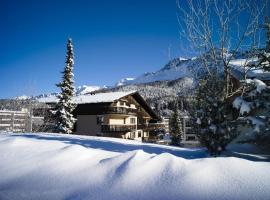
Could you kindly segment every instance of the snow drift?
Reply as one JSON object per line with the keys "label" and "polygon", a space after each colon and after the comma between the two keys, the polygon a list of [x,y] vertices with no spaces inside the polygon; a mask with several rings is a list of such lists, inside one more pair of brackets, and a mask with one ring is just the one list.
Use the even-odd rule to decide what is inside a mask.
{"label": "snow drift", "polygon": [[54,134],[31,134],[21,135],[15,134],[9,135],[1,133],[0,138],[0,199],[116,199],[120,200],[133,199],[186,199],[220,199],[268,199],[270,195],[270,162],[255,162],[233,157],[208,158],[203,149],[188,149],[149,144],[143,144],[138,142],[125,140],[82,136],[66,136]]}

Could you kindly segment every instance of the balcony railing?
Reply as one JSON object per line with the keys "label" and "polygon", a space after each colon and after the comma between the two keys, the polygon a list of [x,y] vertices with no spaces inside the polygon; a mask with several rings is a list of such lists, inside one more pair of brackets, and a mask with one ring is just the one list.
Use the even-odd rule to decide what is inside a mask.
{"label": "balcony railing", "polygon": [[108,132],[106,133],[111,132],[128,132],[136,130],[136,125],[101,125],[101,131],[105,133]]}
{"label": "balcony railing", "polygon": [[152,130],[156,130],[160,129],[165,128],[165,124],[163,123],[149,123],[147,124],[138,124],[138,129],[142,129],[148,131]]}
{"label": "balcony railing", "polygon": [[134,109],[122,107],[109,107],[104,110],[104,114],[123,114],[127,115],[136,114],[136,110]]}

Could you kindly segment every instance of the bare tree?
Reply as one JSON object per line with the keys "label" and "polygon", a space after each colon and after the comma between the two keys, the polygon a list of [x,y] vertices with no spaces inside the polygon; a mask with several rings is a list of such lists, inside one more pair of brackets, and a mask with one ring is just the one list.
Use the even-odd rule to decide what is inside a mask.
{"label": "bare tree", "polygon": [[234,138],[236,133],[235,129],[236,125],[232,111],[232,106],[230,101],[231,97],[245,92],[246,85],[244,84],[239,88],[234,88],[230,79],[230,72],[232,69],[232,60],[244,56],[245,58],[242,63],[243,79],[246,79],[249,71],[252,67],[252,59],[259,54],[258,52],[262,46],[261,36],[263,32],[263,27],[265,11],[267,5],[267,1],[239,0],[189,0],[183,1],[178,0],[179,13],[178,18],[180,29],[180,35],[181,39],[189,43],[194,52],[199,56],[199,61],[203,68],[204,75],[201,78],[196,97],[196,108],[195,117],[199,119],[200,123],[199,135],[208,148],[208,150],[214,154],[225,149],[226,145]]}
{"label": "bare tree", "polygon": [[200,55],[201,61],[208,75],[213,75],[213,72],[220,70],[220,65],[224,74],[225,85],[224,86],[225,98],[230,97],[234,91],[231,91],[229,79],[230,61],[237,56],[237,52],[245,50],[252,53],[262,45],[261,36],[264,13],[267,3],[265,0],[258,1],[248,0],[184,0],[186,1],[180,0],[177,3],[179,9],[178,18],[180,29],[179,31],[181,39],[186,40],[197,55]]}

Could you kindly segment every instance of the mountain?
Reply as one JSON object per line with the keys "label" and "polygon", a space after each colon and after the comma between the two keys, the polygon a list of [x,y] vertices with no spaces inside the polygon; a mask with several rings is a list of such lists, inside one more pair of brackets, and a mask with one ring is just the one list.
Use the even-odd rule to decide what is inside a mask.
{"label": "mountain", "polygon": [[[121,79],[116,85],[116,86],[120,86],[136,84],[149,83],[159,81],[167,81],[174,80],[186,77],[192,78],[194,77],[193,70],[199,71],[199,69],[201,66],[201,64],[199,64],[199,59],[197,58],[188,58],[190,59],[180,57],[174,59],[170,61],[161,69],[155,72],[149,72],[145,73],[139,77],[130,79],[130,78],[125,79]],[[194,69],[194,67],[196,68],[198,69]]]}
{"label": "mountain", "polygon": [[85,85],[77,87],[76,91],[76,95],[82,95],[96,91],[101,89],[103,87],[97,86],[92,86]]}
{"label": "mountain", "polygon": [[31,97],[26,95],[22,95],[22,96],[15,97],[15,99],[20,100],[26,100],[31,98]]}
{"label": "mountain", "polygon": [[124,78],[122,79],[116,83],[116,86],[121,86],[131,84],[134,80],[136,78]]}
{"label": "mountain", "polygon": [[207,72],[207,70],[204,65],[206,62],[209,69],[217,69],[221,74],[223,71],[223,63],[221,57],[221,53],[228,58],[232,59],[232,63],[237,63],[249,57],[248,52],[228,52],[226,49],[226,52],[216,49],[215,51],[217,58],[214,63],[212,52],[206,52],[198,57],[188,58],[179,57],[171,60],[163,67],[161,69],[154,72],[147,72],[136,78],[130,79],[122,79],[117,83],[115,88],[110,88],[109,91],[124,91],[135,90],[139,92],[154,109],[159,114],[162,116],[170,116],[174,107],[176,99],[179,101],[181,111],[189,110],[191,102],[190,97],[194,94],[199,78]]}
{"label": "mountain", "polygon": [[[154,72],[147,72],[135,78],[124,78],[117,82],[116,86],[120,86],[137,84],[148,83],[159,81],[170,81],[179,79],[187,77],[191,78],[195,81],[203,74],[207,71],[204,65],[205,62],[210,69],[216,67],[218,64],[219,68],[218,69],[221,73],[223,68],[223,63],[220,55],[225,55],[227,59],[232,59],[232,61],[243,59],[250,57],[250,52],[246,51],[240,52],[230,52],[226,50],[216,49],[214,50],[216,57],[214,61],[213,56],[213,52],[209,51],[197,57],[189,58],[178,57],[171,60],[161,69]],[[215,60],[217,62],[215,65]]]}
{"label": "mountain", "polygon": [[122,79],[118,82],[114,88],[107,89],[107,91],[124,91],[135,90],[139,92],[146,100],[150,105],[159,115],[167,117],[171,115],[176,100],[180,101],[179,102],[181,111],[186,111],[190,109],[190,104],[189,97],[194,94],[194,89],[197,84],[197,77],[201,74],[205,72],[205,68],[203,66],[202,57],[187,58],[179,57],[171,60],[163,67],[159,70],[152,72],[145,73],[140,76],[136,78],[128,79]]}

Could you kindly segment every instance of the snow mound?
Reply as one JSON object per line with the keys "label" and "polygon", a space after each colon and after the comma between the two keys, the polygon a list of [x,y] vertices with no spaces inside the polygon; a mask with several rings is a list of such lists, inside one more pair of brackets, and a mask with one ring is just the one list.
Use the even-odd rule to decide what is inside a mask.
{"label": "snow mound", "polygon": [[0,199],[87,199],[116,199],[120,200],[151,199],[183,199],[187,200],[214,199],[224,200],[229,199],[267,199],[270,195],[270,173],[270,163],[264,162],[255,162],[233,157],[208,158],[202,154],[203,149],[189,149],[142,143],[134,141],[96,137],[78,136],[66,136],[55,134],[28,134],[24,135],[14,134],[0,134],[0,172],[1,176],[0,183]]}

